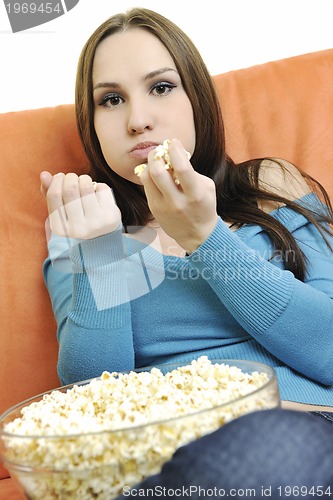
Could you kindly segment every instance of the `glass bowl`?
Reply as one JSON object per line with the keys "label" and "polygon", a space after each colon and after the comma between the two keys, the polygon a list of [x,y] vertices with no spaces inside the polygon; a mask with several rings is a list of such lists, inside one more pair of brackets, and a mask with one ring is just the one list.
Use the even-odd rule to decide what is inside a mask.
{"label": "glass bowl", "polygon": [[[226,365],[227,369],[235,369],[252,378],[262,373],[265,380],[247,389],[248,394],[233,396],[221,404],[214,404],[212,407],[193,412],[185,409],[183,414],[175,416],[174,408],[170,407],[170,414],[163,413],[163,418],[153,419],[147,423],[131,425],[127,424],[116,428],[92,431],[88,420],[86,432],[65,434],[61,432],[61,424],[57,433],[35,433],[29,436],[25,430],[15,433],[8,431],[8,426],[18,418],[22,418],[22,410],[27,407],[32,408],[41,401],[54,396],[63,397],[71,390],[86,390],[94,384],[101,382],[103,376],[43,393],[14,406],[5,412],[0,418],[0,450],[4,465],[27,498],[33,500],[41,499],[46,500],[57,499],[90,500],[94,498],[101,500],[109,500],[118,496],[150,475],[158,473],[164,463],[170,459],[177,448],[215,430],[229,421],[249,412],[268,409],[280,406],[278,383],[273,368],[258,362],[242,360],[212,360],[211,364]],[[178,368],[193,366],[189,363],[170,364],[156,366],[164,375]],[[167,398],[167,394],[159,394],[154,403],[154,408],[158,409],[162,399]],[[45,414],[41,420],[51,421],[58,416]],[[209,387],[203,383],[202,387],[204,395],[209,393]],[[153,366],[135,372],[150,372]],[[133,372],[126,372],[122,374],[111,374],[116,377]],[[72,407],[67,407],[69,412],[74,411]]]}

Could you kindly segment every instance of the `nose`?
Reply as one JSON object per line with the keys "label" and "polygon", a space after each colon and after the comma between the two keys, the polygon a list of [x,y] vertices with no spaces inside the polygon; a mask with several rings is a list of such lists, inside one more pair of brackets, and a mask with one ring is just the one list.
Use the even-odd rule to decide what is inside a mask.
{"label": "nose", "polygon": [[130,134],[140,134],[144,132],[153,128],[153,118],[149,110],[147,103],[145,104],[142,102],[131,103],[129,107],[128,118],[128,130]]}

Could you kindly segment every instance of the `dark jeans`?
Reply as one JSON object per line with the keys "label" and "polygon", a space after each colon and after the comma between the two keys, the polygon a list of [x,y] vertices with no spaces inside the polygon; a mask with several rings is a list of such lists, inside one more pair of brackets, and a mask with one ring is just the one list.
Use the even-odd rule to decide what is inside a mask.
{"label": "dark jeans", "polygon": [[130,491],[127,487],[119,498],[124,499],[130,497],[153,498],[189,498],[193,499],[229,497],[235,499],[255,498],[292,499],[307,499],[320,498],[333,500],[333,423],[321,415],[289,410],[275,409],[251,413],[239,418],[225,425],[214,432],[178,449],[171,460],[165,464],[160,473],[145,480]]}

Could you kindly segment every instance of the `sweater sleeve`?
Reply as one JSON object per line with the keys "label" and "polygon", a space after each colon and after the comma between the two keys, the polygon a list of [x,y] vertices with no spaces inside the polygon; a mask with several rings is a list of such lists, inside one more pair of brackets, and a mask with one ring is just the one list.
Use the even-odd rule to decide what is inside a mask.
{"label": "sweater sleeve", "polygon": [[58,371],[61,382],[67,384],[99,376],[104,370],[115,371],[134,369],[134,360],[133,337],[131,325],[131,312],[126,279],[126,263],[123,246],[121,229],[112,233],[95,239],[83,241],[75,241],[52,236],[49,245],[49,256],[44,264],[43,271],[45,282],[49,292],[58,328],[57,334],[59,345]]}
{"label": "sweater sleeve", "polygon": [[309,269],[305,283],[297,280],[292,273],[279,267],[274,261],[268,261],[219,220],[212,234],[190,257],[192,265],[197,268],[226,307],[249,334],[265,348],[284,363],[308,377],[327,385],[333,385],[333,255],[324,242],[322,237],[312,224],[304,223],[292,230],[293,234],[309,262]]}

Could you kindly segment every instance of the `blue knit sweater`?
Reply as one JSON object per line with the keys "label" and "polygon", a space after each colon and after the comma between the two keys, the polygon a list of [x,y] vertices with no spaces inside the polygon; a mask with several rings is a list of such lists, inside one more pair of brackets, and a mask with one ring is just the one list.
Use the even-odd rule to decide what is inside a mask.
{"label": "blue knit sweater", "polygon": [[[189,361],[204,354],[213,359],[246,359],[259,361],[275,367],[282,399],[320,405],[333,405],[333,256],[319,233],[306,218],[285,206],[270,213],[291,231],[309,262],[308,272],[304,283],[296,279],[292,273],[284,269],[281,255],[273,255],[272,243],[266,233],[257,225],[246,225],[232,232],[223,221],[219,220],[212,234],[190,257],[182,258],[163,255],[149,244],[149,238],[154,239],[153,229],[146,232],[143,241],[125,236],[120,229],[111,234],[82,242],[52,236],[49,245],[49,258],[45,261],[43,271],[58,326],[59,356],[58,369],[61,382],[66,384],[98,376],[105,370],[120,371],[168,362]],[[319,202],[314,194],[308,194],[298,202],[318,208]]]}

